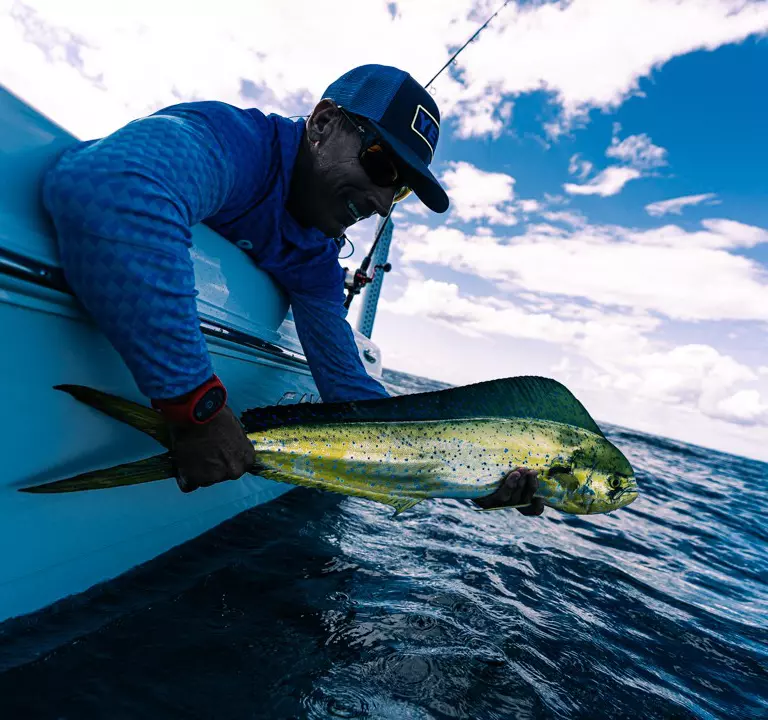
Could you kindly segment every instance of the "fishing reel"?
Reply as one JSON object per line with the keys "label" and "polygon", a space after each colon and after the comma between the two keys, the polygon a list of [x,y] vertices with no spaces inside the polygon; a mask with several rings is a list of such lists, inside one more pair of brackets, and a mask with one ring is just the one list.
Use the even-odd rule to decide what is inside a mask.
{"label": "fishing reel", "polygon": [[[380,225],[375,237],[374,241],[368,253],[364,258],[359,268],[355,271],[353,276],[349,279],[349,269],[344,267],[345,275],[344,285],[347,291],[347,296],[344,303],[344,307],[349,309],[353,298],[361,292],[364,287],[372,282],[375,278],[378,270],[387,273],[391,271],[392,266],[389,262],[375,265],[372,273],[368,276],[368,271],[371,264],[374,253],[392,212],[391,207],[388,214]],[[348,241],[345,235],[342,235],[343,241]]]}
{"label": "fishing reel", "polygon": [[371,254],[369,253],[363,260],[360,267],[354,273],[351,279],[347,279],[349,272],[349,268],[344,268],[346,275],[344,284],[347,291],[347,297],[344,304],[345,308],[349,308],[354,297],[360,293],[365,286],[371,283],[375,279],[377,270],[387,273],[391,271],[392,267],[391,263],[378,264],[374,266],[372,274],[368,276],[368,271],[371,261]]}

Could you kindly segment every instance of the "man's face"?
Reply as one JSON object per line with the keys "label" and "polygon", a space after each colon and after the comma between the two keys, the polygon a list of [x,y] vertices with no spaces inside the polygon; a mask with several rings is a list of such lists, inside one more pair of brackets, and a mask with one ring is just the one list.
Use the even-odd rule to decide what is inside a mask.
{"label": "man's face", "polygon": [[312,225],[330,237],[339,237],[351,225],[376,213],[386,217],[398,187],[381,187],[372,181],[361,164],[359,157],[362,146],[361,136],[333,103],[326,100],[318,104],[308,122],[307,130],[312,163],[312,198],[311,207]]}

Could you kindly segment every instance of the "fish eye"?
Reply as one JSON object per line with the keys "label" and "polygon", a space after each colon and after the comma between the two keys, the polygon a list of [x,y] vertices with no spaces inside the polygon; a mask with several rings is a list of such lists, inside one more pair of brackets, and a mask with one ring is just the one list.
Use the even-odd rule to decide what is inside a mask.
{"label": "fish eye", "polygon": [[621,486],[621,478],[617,475],[613,475],[608,478],[608,483],[611,489],[618,490]]}

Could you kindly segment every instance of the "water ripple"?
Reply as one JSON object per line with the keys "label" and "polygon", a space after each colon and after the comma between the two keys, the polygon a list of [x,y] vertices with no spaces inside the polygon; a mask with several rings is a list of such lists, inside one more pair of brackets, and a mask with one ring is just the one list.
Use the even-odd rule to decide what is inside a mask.
{"label": "water ripple", "polygon": [[299,490],[241,517],[129,575],[30,623],[4,632],[0,660],[0,716],[12,718],[166,717],[291,718],[503,719],[516,718],[679,718],[768,717],[768,580],[767,465],[611,427],[610,434],[638,470],[641,498],[629,508],[607,516],[574,517],[548,510],[540,519],[513,513],[477,513],[461,501],[426,502],[393,520],[389,511],[366,502]]}

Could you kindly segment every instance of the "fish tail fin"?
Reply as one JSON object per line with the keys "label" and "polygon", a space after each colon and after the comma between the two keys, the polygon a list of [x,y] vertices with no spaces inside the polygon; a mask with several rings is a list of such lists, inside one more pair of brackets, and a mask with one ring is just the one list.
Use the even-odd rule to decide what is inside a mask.
{"label": "fish tail fin", "polygon": [[174,467],[170,453],[164,453],[153,457],[104,469],[87,472],[74,477],[18,489],[22,492],[41,494],[61,493],[113,488],[122,486],[146,483],[169,478],[174,476]]}
{"label": "fish tail fin", "polygon": [[[175,476],[173,460],[170,451],[166,453],[145,459],[108,468],[87,472],[73,477],[19,489],[22,493],[60,493],[109,488],[146,483]],[[171,446],[170,427],[159,413],[150,408],[114,395],[84,386],[65,384],[53,388],[65,392],[77,400],[152,437],[169,451]]]}
{"label": "fish tail fin", "polygon": [[171,447],[171,439],[169,426],[160,413],[150,408],[114,395],[84,386],[65,384],[55,386],[54,389],[66,392],[79,401],[152,437],[167,449]]}

